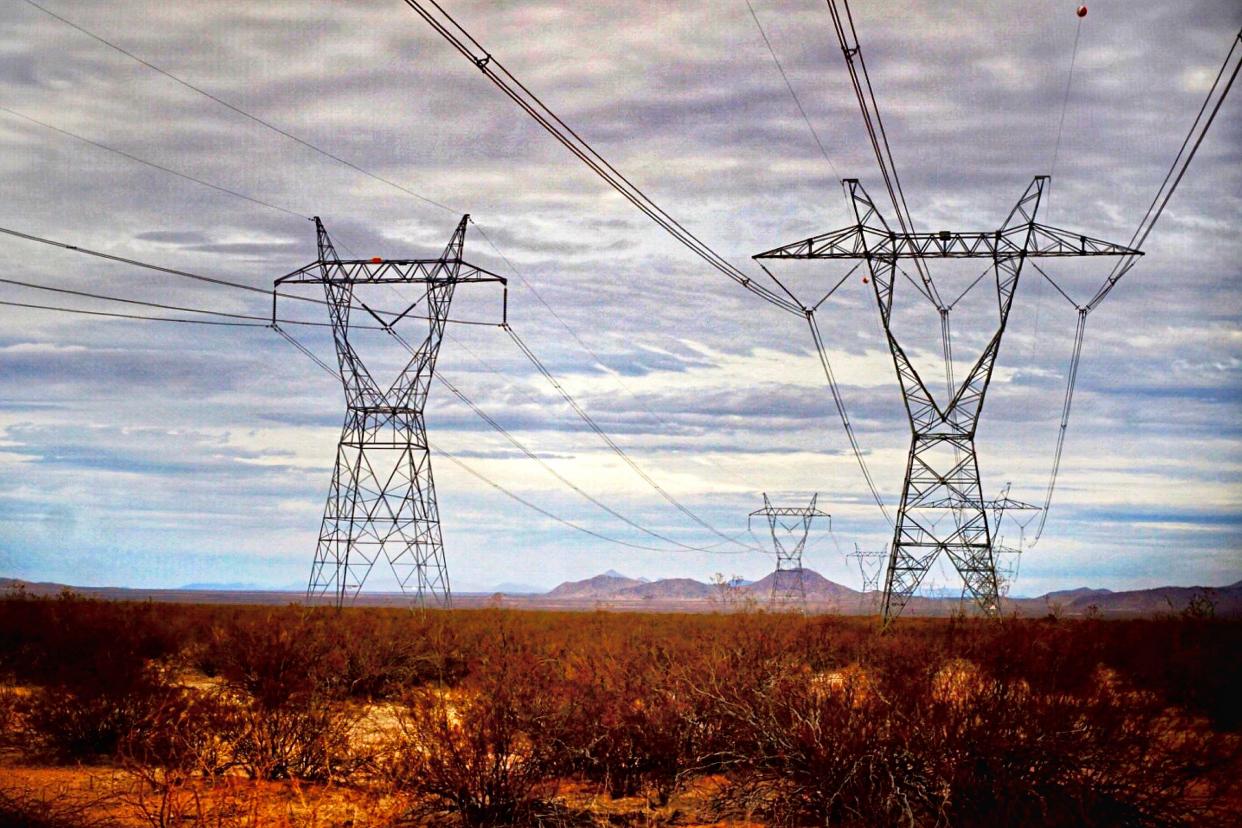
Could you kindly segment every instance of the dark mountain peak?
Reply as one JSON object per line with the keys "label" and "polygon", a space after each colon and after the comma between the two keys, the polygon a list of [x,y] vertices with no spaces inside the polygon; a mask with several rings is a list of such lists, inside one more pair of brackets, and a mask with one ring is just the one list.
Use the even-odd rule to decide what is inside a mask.
{"label": "dark mountain peak", "polygon": [[1080,587],[1072,589],[1054,591],[1045,594],[1043,597],[1047,599],[1060,599],[1071,600],[1091,596],[1112,594],[1112,591],[1107,589],[1098,589],[1086,587]]}
{"label": "dark mountain peak", "polygon": [[594,598],[609,597],[627,588],[643,585],[644,581],[613,573],[611,571],[583,580],[562,583],[548,593],[548,597],[557,598]]}
{"label": "dark mountain peak", "polygon": [[[802,580],[808,599],[838,599],[856,597],[859,593],[853,589],[829,580],[813,570],[804,568],[802,572]],[[775,587],[778,591],[796,583],[797,573],[793,571],[775,571],[744,588],[755,596],[763,596],[771,593]]]}

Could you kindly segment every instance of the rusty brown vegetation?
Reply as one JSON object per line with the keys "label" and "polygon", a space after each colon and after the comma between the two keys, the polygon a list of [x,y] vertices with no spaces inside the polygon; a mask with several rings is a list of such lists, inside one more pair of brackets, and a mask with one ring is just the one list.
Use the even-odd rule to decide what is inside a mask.
{"label": "rusty brown vegetation", "polygon": [[38,599],[15,594],[0,601],[0,825],[708,825],[1226,825],[1237,816],[1242,720],[1242,623],[1200,611],[1147,620],[909,619],[882,635],[872,619],[744,613],[710,615],[517,612],[493,609],[428,612],[111,603],[74,597]]}

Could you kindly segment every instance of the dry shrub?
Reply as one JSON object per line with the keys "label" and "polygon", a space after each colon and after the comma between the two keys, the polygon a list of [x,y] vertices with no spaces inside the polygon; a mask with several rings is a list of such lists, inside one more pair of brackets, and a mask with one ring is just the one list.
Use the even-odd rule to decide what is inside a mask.
{"label": "dry shrub", "polygon": [[253,617],[246,623],[215,629],[208,651],[231,692],[227,696],[235,711],[236,721],[232,748],[233,760],[253,778],[270,779],[292,778],[329,781],[348,775],[363,761],[351,745],[352,730],[362,714],[358,708],[345,702],[346,686],[343,680],[345,658],[327,612],[308,611]]}
{"label": "dry shrub", "polygon": [[54,685],[35,689],[20,701],[24,720],[32,733],[32,746],[37,745],[46,757],[67,762],[115,755],[131,734],[141,731],[148,723],[150,712],[163,706],[177,691],[168,685],[159,670],[147,669],[133,675],[113,674],[106,681],[73,685]]}
{"label": "dry shrub", "polygon": [[1212,823],[1238,757],[1236,742],[1171,713],[1154,694],[1123,690],[1102,680],[1082,695],[1035,692],[1024,679],[983,675],[976,666],[934,651],[899,656],[892,651],[865,681],[855,676],[827,693],[813,673],[787,660],[772,660],[750,671],[716,676],[704,686],[733,741],[721,750],[733,775],[719,802],[724,809],[759,814],[777,825],[830,824],[1155,826]]}
{"label": "dry shrub", "polygon": [[24,714],[27,706],[23,701],[23,695],[16,688],[6,687],[0,687],[0,748],[15,747],[21,746],[26,740],[25,735],[26,727]]}
{"label": "dry shrub", "polygon": [[549,661],[530,646],[502,634],[494,647],[486,653],[458,690],[424,687],[408,694],[400,719],[400,729],[385,771],[394,786],[414,793],[420,800],[413,813],[424,818],[451,816],[465,826],[530,824],[556,810],[546,801],[555,792],[557,775],[565,769],[564,758],[552,734],[560,730],[560,711],[546,689],[553,675]]}
{"label": "dry shrub", "polygon": [[544,738],[557,740],[576,773],[597,783],[613,798],[645,794],[663,806],[675,788],[682,773],[693,763],[696,728],[689,706],[694,700],[673,677],[675,671],[666,654],[632,644],[628,646],[568,654],[560,662],[564,677],[547,688],[565,711],[558,721],[559,731],[547,733]]}
{"label": "dry shrub", "polygon": [[142,726],[129,734],[122,746],[122,753],[127,765],[157,768],[172,776],[188,777],[196,774],[204,777],[219,776],[235,766],[234,745],[240,736],[244,723],[240,706],[223,693],[186,688],[178,688],[149,710]]}
{"label": "dry shrub", "polygon": [[[154,825],[193,820],[219,825],[259,821],[248,800],[259,790],[300,790],[298,780],[342,781],[380,795],[382,780],[419,801],[414,817],[478,825],[565,821],[552,802],[560,780],[572,780],[576,789],[662,801],[685,781],[698,794],[724,780],[722,816],[756,814],[773,824],[1045,825],[1159,825],[1228,823],[1223,803],[1239,801],[1236,729],[1242,721],[1242,623],[1201,613],[1146,620],[1035,620],[907,619],[883,636],[867,620],[760,613],[703,615],[464,611],[417,614],[398,611],[126,604],[18,597],[0,600],[0,679],[22,685],[22,693],[0,693],[0,728],[40,737],[45,750],[67,761],[118,753],[131,769]],[[397,736],[357,725],[364,707],[400,710]],[[177,684],[176,664],[219,677],[210,691]],[[232,805],[198,813],[203,791]],[[236,771],[283,784],[247,783]],[[364,753],[385,748],[382,761]]]}
{"label": "dry shrub", "polygon": [[55,599],[36,599],[20,596],[0,603],[0,663],[12,679],[39,685],[17,705],[35,743],[49,756],[63,762],[113,755],[128,735],[143,725],[148,714],[172,692],[161,663],[176,647],[166,628],[158,623],[153,604],[119,604],[83,599],[67,592]]}

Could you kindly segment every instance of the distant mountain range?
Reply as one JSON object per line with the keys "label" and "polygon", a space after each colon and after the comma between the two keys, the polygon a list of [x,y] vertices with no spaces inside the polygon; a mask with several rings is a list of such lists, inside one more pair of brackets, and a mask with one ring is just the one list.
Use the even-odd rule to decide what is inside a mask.
{"label": "distant mountain range", "polygon": [[[612,609],[697,611],[766,606],[774,591],[783,592],[795,576],[790,572],[774,572],[756,582],[734,581],[722,585],[685,578],[652,580],[628,577],[612,569],[593,578],[563,583],[547,592],[525,584],[502,584],[492,591],[454,591],[455,606],[478,606],[500,601],[507,606],[531,608],[594,608],[602,605]],[[1094,613],[1110,616],[1140,616],[1183,611],[1195,601],[1208,601],[1217,615],[1242,615],[1242,581],[1219,587],[1166,587],[1129,591],[1086,588],[1053,591],[1037,597],[1006,598],[1005,611],[1027,616],[1057,613],[1072,616]],[[0,578],[0,590],[20,588],[33,595],[54,595],[66,589],[88,596],[114,600],[149,600],[175,602],[250,603],[281,604],[302,602],[302,589],[273,590],[246,583],[193,583],[179,589],[136,589],[113,587],[72,587],[61,584]],[[847,613],[875,613],[879,594],[861,592],[829,580],[813,570],[804,569],[802,575],[809,610]],[[915,596],[904,612],[916,615],[948,615],[959,607],[958,597]],[[403,605],[408,601],[398,593],[364,591],[356,602],[362,606]]]}
{"label": "distant mountain range", "polygon": [[[793,584],[793,572],[773,572],[756,582],[735,582],[722,586],[685,578],[676,578],[651,581],[630,578],[611,570],[593,578],[563,583],[540,597],[555,602],[591,602],[619,605],[637,601],[681,604],[710,601],[749,602],[763,606],[775,592],[780,593]],[[1196,598],[1209,600],[1219,615],[1242,615],[1242,581],[1222,587],[1166,587],[1120,592],[1085,587],[1055,591],[1036,597],[1006,599],[1006,610],[1028,615],[1056,612],[1073,616],[1094,612],[1110,615],[1148,615],[1163,612],[1181,612]],[[802,578],[808,604],[815,608],[828,608],[843,612],[873,611],[879,595],[863,593],[825,578],[813,570],[803,569]],[[945,597],[915,596],[906,609],[915,614],[943,615],[953,611],[959,604],[957,596]]]}

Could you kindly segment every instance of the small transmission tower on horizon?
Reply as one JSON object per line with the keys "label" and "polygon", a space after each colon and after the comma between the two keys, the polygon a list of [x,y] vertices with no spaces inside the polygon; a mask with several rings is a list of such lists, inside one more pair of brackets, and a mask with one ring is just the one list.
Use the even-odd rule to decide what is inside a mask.
{"label": "small transmission tower on horizon", "polygon": [[[315,217],[318,260],[275,281],[273,293],[273,327],[280,330],[276,323],[276,297],[281,287],[315,284],[323,287],[347,406],[307,591],[308,601],[331,594],[337,608],[355,598],[381,556],[385,558],[403,592],[422,608],[430,598],[444,607],[450,604],[451,596],[424,414],[428,394],[456,287],[468,283],[495,282],[506,286],[506,279],[462,260],[468,215],[463,217],[439,258],[341,260],[319,217]],[[388,334],[407,347],[410,357],[387,387],[376,380],[355,349],[351,311],[366,313],[368,326]],[[420,285],[422,293],[399,312],[377,310],[361,299],[360,287]],[[428,327],[416,346],[408,343],[394,328],[400,322],[426,321]]]}
{"label": "small transmission tower on horizon", "polygon": [[[812,520],[816,517],[827,517],[831,527],[831,515],[816,509],[818,493],[813,494],[808,507],[773,507],[768,495],[763,493],[764,507],[749,514],[748,523],[755,517],[762,516],[767,519],[772,537],[776,556],[776,568],[772,574],[772,586],[770,605],[776,607],[798,606],[802,610],[806,609],[806,592],[802,558]],[[795,540],[791,547],[785,544],[790,540]]]}
{"label": "small transmission tower on horizon", "polygon": [[884,564],[889,555],[888,548],[864,550],[855,542],[853,553],[847,553],[846,557],[857,564],[861,576],[860,609],[873,611],[878,608],[878,597],[880,580],[884,570]]}
{"label": "small transmission tower on horizon", "polygon": [[[987,505],[983,499],[975,441],[978,423],[1025,261],[1040,257],[1139,256],[1141,251],[1035,222],[1048,177],[1037,175],[998,229],[984,232],[939,231],[929,232],[894,231],[856,178],[843,181],[858,223],[756,255],[755,259],[865,260],[904,401],[912,437],[884,585],[882,616],[886,625],[899,616],[940,554],[947,554],[981,612],[994,617],[999,611],[999,591]],[[892,324],[893,297],[902,260],[914,260],[924,281],[913,285],[934,300],[937,293],[924,264],[928,259],[989,259],[995,282],[998,324],[963,382],[951,382],[951,399],[938,402],[896,337]],[[941,308],[941,325],[947,326],[947,308]]]}

